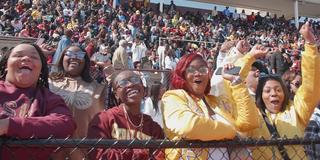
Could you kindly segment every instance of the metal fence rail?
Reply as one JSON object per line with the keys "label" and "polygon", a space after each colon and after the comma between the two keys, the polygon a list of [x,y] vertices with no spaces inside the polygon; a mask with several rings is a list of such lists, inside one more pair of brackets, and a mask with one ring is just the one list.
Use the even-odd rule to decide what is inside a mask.
{"label": "metal fence rail", "polygon": [[[320,151],[317,147],[320,143],[320,139],[300,139],[302,138],[289,139],[285,138],[266,140],[262,138],[257,140],[249,139],[239,139],[224,141],[209,141],[205,142],[201,141],[188,141],[184,140],[176,141],[171,141],[166,139],[162,140],[139,140],[135,139],[131,140],[98,139],[72,139],[68,138],[64,139],[55,139],[51,137],[47,139],[26,139],[22,140],[14,139],[7,139],[3,138],[0,140],[1,148],[1,152],[9,151],[12,156],[10,159],[14,159],[16,148],[23,148],[24,152],[33,152],[37,149],[43,151],[47,149],[51,149],[52,156],[60,151],[68,149],[68,155],[77,154],[77,150],[81,150],[83,154],[83,159],[90,159],[89,155],[98,150],[106,150],[117,149],[124,151],[138,149],[152,151],[159,151],[166,154],[161,158],[155,158],[156,159],[172,159],[166,155],[168,155],[168,149],[184,149],[208,151],[204,149],[212,148],[219,152],[226,157],[220,159],[283,159],[272,152],[278,145],[282,145],[288,148],[292,148],[296,146],[301,147],[309,146],[314,154]],[[225,150],[219,150],[222,148],[245,148],[249,150],[247,157],[244,157],[238,153],[232,156],[229,152],[224,154]],[[296,155],[291,155],[290,159],[308,159],[306,154],[296,150]],[[254,152],[266,152],[266,150],[270,150],[271,155],[267,157],[263,156],[258,158],[254,156]],[[159,152],[152,152],[147,159],[153,159],[154,154]],[[208,153],[208,159],[216,159],[218,158],[210,157],[211,153]],[[26,159],[40,159],[35,156]],[[192,159],[202,159],[200,156],[191,158]],[[185,159],[183,153],[181,153],[181,159]],[[33,154],[30,153],[29,156]]]}
{"label": "metal fence rail", "polygon": [[249,139],[240,139],[221,141],[208,141],[186,140],[172,141],[167,139],[159,140],[139,140],[135,139],[131,140],[125,140],[103,139],[85,139],[87,138],[79,139],[73,139],[69,138],[63,139],[56,139],[51,137],[47,139],[23,139],[25,140],[17,139],[8,139],[2,138],[0,141],[0,145],[5,145],[9,147],[26,147],[24,146],[32,147],[43,147],[41,146],[50,147],[56,147],[73,148],[77,147],[82,148],[89,148],[93,147],[102,148],[205,148],[228,147],[235,147],[244,146],[248,147],[267,146],[272,146],[281,144],[284,145],[309,145],[320,144],[320,138],[314,139],[304,139],[300,138],[290,139],[285,138],[275,139],[266,140],[263,138],[257,140],[248,138]]}

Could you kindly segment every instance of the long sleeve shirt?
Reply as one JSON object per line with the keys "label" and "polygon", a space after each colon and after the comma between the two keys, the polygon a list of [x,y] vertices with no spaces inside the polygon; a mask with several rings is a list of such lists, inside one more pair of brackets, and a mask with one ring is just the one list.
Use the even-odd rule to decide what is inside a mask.
{"label": "long sleeve shirt", "polygon": [[[39,138],[47,138],[51,136],[55,138],[65,138],[71,135],[76,127],[71,115],[71,114],[64,101],[60,96],[54,94],[45,88],[17,88],[13,85],[6,82],[0,81],[0,119],[9,118],[9,125],[7,133],[5,136],[23,139],[27,139],[32,137]],[[33,159],[48,159],[53,150],[53,149],[30,149],[24,147],[20,148],[12,148],[1,150],[1,159],[11,159],[13,154],[15,159],[26,159],[26,157],[33,157]]]}
{"label": "long sleeve shirt", "polygon": [[[320,95],[320,85],[318,82],[320,78],[320,56],[315,45],[311,45],[305,44],[305,51],[302,55],[302,61],[301,65],[302,71],[302,78],[303,80],[301,85],[297,91],[293,101],[288,104],[283,112],[280,112],[276,114],[272,114],[266,110],[267,117],[269,118],[270,122],[273,122],[277,129],[280,137],[294,138],[296,136],[303,137],[305,129],[308,123],[313,112],[319,101]],[[273,156],[277,159],[281,159],[281,157],[278,150],[273,151],[272,148],[263,147],[259,147],[253,150],[253,158],[263,157],[270,160]],[[258,138],[263,137],[270,140],[271,136],[263,119],[260,115],[260,127],[251,131],[248,135],[254,138]],[[305,154],[304,150],[302,146],[284,146],[287,151],[288,155],[293,159],[307,158]]]}

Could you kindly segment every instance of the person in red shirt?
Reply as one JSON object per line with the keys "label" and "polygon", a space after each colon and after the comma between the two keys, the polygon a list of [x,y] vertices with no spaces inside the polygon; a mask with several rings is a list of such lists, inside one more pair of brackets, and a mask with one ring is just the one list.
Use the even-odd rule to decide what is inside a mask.
{"label": "person in red shirt", "polygon": [[19,1],[16,6],[15,8],[18,14],[21,15],[22,15],[25,10],[25,7],[23,1]]}
{"label": "person in red shirt", "polygon": [[[42,51],[37,45],[25,44],[20,44],[13,48],[10,52],[6,52],[0,61],[0,136],[12,138],[27,139],[32,138],[42,138],[46,139],[50,137],[57,138],[66,138],[72,134],[76,127],[70,112],[62,98],[49,90],[48,77],[48,68],[45,57]],[[15,147],[16,148],[6,147],[0,151],[0,159],[26,159],[27,157],[30,159],[49,159],[54,149],[54,148],[49,149],[37,148]]]}
{"label": "person in red shirt", "polygon": [[[140,108],[141,102],[144,96],[145,92],[142,82],[139,76],[134,73],[134,72],[126,70],[121,72],[113,78],[112,83],[113,91],[118,100],[119,105],[108,110],[98,113],[89,125],[88,134],[88,138],[93,138],[97,139],[101,138],[108,139],[127,140],[136,139],[140,140],[157,139],[164,139],[164,134],[161,127],[148,115],[141,113]],[[98,148],[89,154],[90,159],[113,159],[124,160],[133,159],[146,160],[150,158],[153,159],[164,159],[164,153],[159,150],[155,152],[147,149],[106,149]]]}
{"label": "person in red shirt", "polygon": [[129,23],[131,26],[131,33],[133,38],[135,38],[137,33],[139,32],[140,26],[142,26],[142,19],[140,13],[140,12],[138,9],[130,18]]}

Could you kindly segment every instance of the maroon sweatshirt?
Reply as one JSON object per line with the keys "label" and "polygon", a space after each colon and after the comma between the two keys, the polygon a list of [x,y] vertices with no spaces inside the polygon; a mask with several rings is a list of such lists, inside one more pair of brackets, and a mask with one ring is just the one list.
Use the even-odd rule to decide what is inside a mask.
{"label": "maroon sweatshirt", "polygon": [[[5,136],[7,137],[20,139],[39,138],[47,139],[48,137],[53,136],[53,138],[65,138],[73,133],[76,127],[71,115],[71,114],[64,101],[61,97],[51,92],[46,88],[17,88],[8,82],[0,81],[0,119],[9,118],[9,126],[7,134]],[[53,149],[33,149],[24,147],[20,148],[14,148],[2,147],[0,159],[48,159]]]}
{"label": "maroon sweatshirt", "polygon": [[[95,117],[91,122],[89,126],[88,134],[88,138],[96,139],[103,138],[108,139],[127,140],[136,138],[140,140],[157,139],[164,139],[164,134],[162,129],[157,123],[153,121],[151,117],[143,113],[143,126],[137,129],[132,126],[128,121],[125,116],[123,107],[114,107],[108,110],[98,113]],[[90,153],[90,160],[99,159],[107,159],[128,160],[137,159],[141,160],[152,159],[164,159],[164,155],[163,151],[158,150],[154,156],[150,156],[153,151],[150,151],[146,149],[99,149],[99,148]],[[141,120],[141,115],[136,116],[129,114],[130,119],[135,124],[139,124]],[[131,132],[129,132],[128,126],[130,126]]]}

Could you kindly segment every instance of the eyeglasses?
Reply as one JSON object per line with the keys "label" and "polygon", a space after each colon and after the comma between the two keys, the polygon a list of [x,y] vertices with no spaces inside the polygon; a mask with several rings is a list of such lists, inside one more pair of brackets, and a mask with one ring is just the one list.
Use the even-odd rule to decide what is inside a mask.
{"label": "eyeglasses", "polygon": [[208,74],[209,72],[209,68],[205,66],[203,66],[199,68],[198,69],[191,66],[187,68],[186,71],[188,73],[195,74],[196,72],[196,71],[200,73],[201,74]]}
{"label": "eyeglasses", "polygon": [[85,52],[81,51],[76,52],[68,50],[67,50],[65,54],[67,56],[70,58],[75,58],[80,60],[84,59],[85,55]]}
{"label": "eyeglasses", "polygon": [[134,85],[141,84],[141,79],[138,77],[130,77],[130,78],[118,81],[117,84],[118,86],[116,88],[122,87],[120,88],[128,87],[130,83]]}

